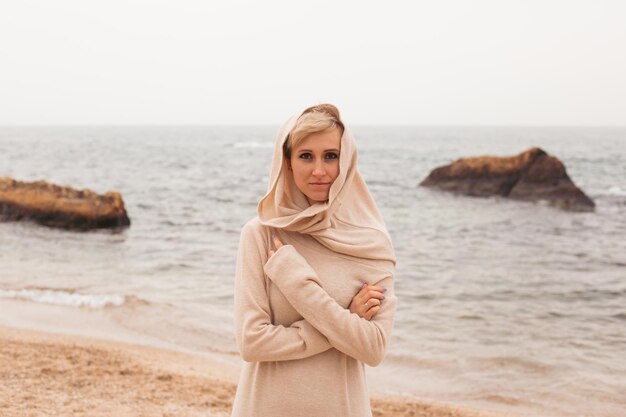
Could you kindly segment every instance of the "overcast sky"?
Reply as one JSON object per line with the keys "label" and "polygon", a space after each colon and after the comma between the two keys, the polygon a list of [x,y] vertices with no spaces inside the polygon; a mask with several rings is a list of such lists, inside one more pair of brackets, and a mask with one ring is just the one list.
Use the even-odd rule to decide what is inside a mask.
{"label": "overcast sky", "polygon": [[486,125],[626,125],[626,0],[524,0],[337,1],[102,0],[18,0],[0,2],[0,124],[277,124],[310,105],[326,101],[338,105],[346,122],[355,124]]}

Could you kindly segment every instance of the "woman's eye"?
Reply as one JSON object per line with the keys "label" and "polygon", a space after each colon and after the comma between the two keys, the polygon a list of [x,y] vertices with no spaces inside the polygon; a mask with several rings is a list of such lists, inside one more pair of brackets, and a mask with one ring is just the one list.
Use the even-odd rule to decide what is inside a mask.
{"label": "woman's eye", "polygon": [[326,159],[336,159],[338,158],[338,154],[334,152],[330,152],[326,154]]}
{"label": "woman's eye", "polygon": [[302,159],[311,159],[312,157],[311,153],[306,152],[301,154],[300,154],[299,158]]}

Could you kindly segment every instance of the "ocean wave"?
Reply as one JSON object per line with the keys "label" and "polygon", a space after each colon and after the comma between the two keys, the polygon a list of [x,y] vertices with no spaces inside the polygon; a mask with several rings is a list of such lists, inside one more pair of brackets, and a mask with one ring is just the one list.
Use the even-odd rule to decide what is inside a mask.
{"label": "ocean wave", "polygon": [[501,369],[505,368],[514,369],[521,372],[542,375],[546,375],[554,370],[554,366],[543,363],[536,359],[530,358],[511,356],[494,356],[490,357],[480,357],[470,358],[466,361],[475,365],[477,369]]}
{"label": "ocean wave", "polygon": [[79,293],[70,289],[39,289],[0,290],[0,298],[24,300],[41,303],[98,309],[110,307],[118,307],[124,305],[134,305],[145,304],[146,302],[134,296],[126,296],[115,294],[89,294]]}
{"label": "ocean wave", "polygon": [[626,196],[626,190],[623,189],[619,186],[611,186],[607,191],[608,195],[613,196],[618,196],[622,197]]}
{"label": "ocean wave", "polygon": [[155,271],[173,271],[181,269],[191,269],[195,267],[191,264],[183,262],[175,262],[173,263],[166,263],[158,265],[157,264],[154,268]]}
{"label": "ocean wave", "polygon": [[415,355],[404,352],[390,352],[385,356],[385,361],[397,365],[405,367],[411,367],[419,369],[450,369],[453,365],[451,362],[428,358],[413,356]]}
{"label": "ocean wave", "polygon": [[626,320],[626,313],[624,312],[620,312],[622,313],[618,313],[611,316],[612,317],[616,319],[622,320]]}
{"label": "ocean wave", "polygon": [[469,314],[465,314],[467,315],[462,315],[458,316],[459,319],[464,320],[480,321],[484,321],[487,319],[480,315]]}

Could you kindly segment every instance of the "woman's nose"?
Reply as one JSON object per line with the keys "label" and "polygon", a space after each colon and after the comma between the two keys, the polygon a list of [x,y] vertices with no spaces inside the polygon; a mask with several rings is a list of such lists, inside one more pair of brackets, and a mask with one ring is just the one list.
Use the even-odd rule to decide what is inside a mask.
{"label": "woman's nose", "polygon": [[325,170],[323,166],[323,164],[320,160],[320,162],[316,162],[313,172],[313,175],[316,176],[324,176],[325,174]]}

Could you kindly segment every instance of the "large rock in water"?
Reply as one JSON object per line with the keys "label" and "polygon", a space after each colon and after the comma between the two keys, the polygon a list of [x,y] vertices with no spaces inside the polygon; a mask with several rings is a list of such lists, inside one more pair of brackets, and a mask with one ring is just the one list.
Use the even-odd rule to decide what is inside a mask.
{"label": "large rock in water", "polygon": [[103,228],[118,228],[130,226],[130,220],[127,214],[120,194],[116,192],[109,192],[101,196],[90,190],[77,190],[48,183],[44,181],[28,182],[17,181],[7,177],[0,177],[0,220],[9,221],[30,220],[46,226],[69,229],[84,230]]}
{"label": "large rock in water", "polygon": [[521,200],[536,201],[543,200],[565,209],[586,211],[594,209],[595,203],[576,186],[569,177],[562,162],[555,157],[549,155],[541,149],[534,147],[514,157],[504,157],[484,156],[459,159],[451,164],[434,169],[419,185],[474,196],[501,196]]}

